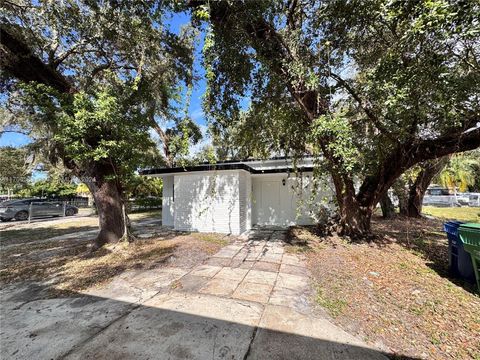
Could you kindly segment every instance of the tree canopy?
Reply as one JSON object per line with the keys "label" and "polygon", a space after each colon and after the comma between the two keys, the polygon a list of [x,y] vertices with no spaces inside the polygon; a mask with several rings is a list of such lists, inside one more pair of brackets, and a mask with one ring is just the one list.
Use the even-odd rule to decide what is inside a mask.
{"label": "tree canopy", "polygon": [[446,167],[442,170],[438,176],[439,183],[444,186],[454,190],[454,192],[458,191],[462,192],[467,191],[469,187],[473,187],[478,179],[476,179],[476,171],[480,164],[480,160],[478,158],[478,154],[472,154],[466,153],[464,154],[457,154],[452,156]]}
{"label": "tree canopy", "polygon": [[[181,162],[189,145],[199,141],[201,133],[193,120],[182,114],[181,103],[188,107],[194,75],[192,70],[195,39],[199,31],[205,31],[203,62],[207,84],[204,103],[217,153],[207,147],[201,156],[208,158],[263,156],[281,153],[297,157],[313,153],[317,165],[328,171],[335,187],[340,217],[340,233],[355,236],[369,234],[372,210],[402,173],[416,165],[453,153],[480,147],[480,30],[478,1],[433,0],[428,2],[375,0],[367,1],[328,0],[324,1],[274,0],[160,2],[22,1],[2,3],[0,62],[4,71],[1,76],[9,126],[25,129],[35,135],[51,161],[62,160],[65,166],[89,186],[100,209],[100,222],[105,225],[103,241],[118,240],[123,225],[119,211],[125,184],[132,179],[135,168],[161,156],[168,167]],[[190,10],[194,22],[177,33],[170,30],[168,20],[172,12]],[[160,153],[147,133],[155,130],[161,145]],[[174,125],[168,130],[159,123],[166,118]]]}
{"label": "tree canopy", "polygon": [[[209,28],[204,48],[208,85],[205,106],[214,124],[224,132],[239,134],[237,142],[251,153],[281,152],[298,156],[311,152],[324,160],[335,185],[341,216],[341,229],[343,233],[360,234],[368,232],[370,215],[378,202],[398,176],[415,164],[452,153],[477,148],[480,144],[480,94],[479,44],[480,26],[477,20],[480,6],[476,1],[459,2],[442,0],[425,2],[356,1],[332,0],[328,1],[220,1],[214,2],[192,1],[188,4],[199,22],[208,22]],[[357,191],[355,184],[358,180],[361,185]]]}
{"label": "tree canopy", "polygon": [[24,147],[17,148],[10,146],[0,147],[0,191],[5,192],[17,190],[28,183],[31,175],[32,167],[28,157],[28,150]]}
{"label": "tree canopy", "polygon": [[[177,149],[198,138],[182,117],[178,115],[185,90],[193,82],[192,53],[195,31],[187,26],[177,33],[170,31],[167,25],[169,14],[173,9],[170,3],[70,1],[58,2],[42,1],[38,2],[22,1],[1,3],[5,15],[1,25],[1,41],[2,89],[7,96],[5,104],[11,119],[10,125],[28,129],[43,139],[42,149],[48,149],[48,158],[53,163],[60,160],[75,176],[88,185],[98,207],[101,229],[96,246],[109,241],[118,241],[124,232],[122,201],[124,186],[133,175],[133,170],[143,165],[148,158],[159,157],[148,130],[156,131],[165,148],[171,149],[171,138],[160,124],[161,120],[168,120],[175,125],[171,131],[186,140],[177,144]],[[169,163],[170,153],[162,154],[165,162]]]}

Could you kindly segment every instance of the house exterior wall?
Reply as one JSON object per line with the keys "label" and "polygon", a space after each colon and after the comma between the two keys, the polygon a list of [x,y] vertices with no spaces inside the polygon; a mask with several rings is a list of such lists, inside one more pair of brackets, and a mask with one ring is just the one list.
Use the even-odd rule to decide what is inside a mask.
{"label": "house exterior wall", "polygon": [[[252,225],[276,225],[280,226],[303,225],[313,224],[315,220],[315,214],[324,197],[328,197],[332,195],[332,191],[319,189],[314,201],[311,200],[312,192],[311,176],[305,174],[303,178],[289,177],[285,174],[278,174],[274,175],[269,175],[252,177]],[[283,180],[285,180],[285,185],[283,185]]]}
{"label": "house exterior wall", "polygon": [[252,178],[250,174],[248,173],[246,177],[246,190],[247,188],[246,195],[246,224],[247,230],[251,229],[252,225],[252,189],[253,191],[252,182]]}
{"label": "house exterior wall", "polygon": [[325,204],[324,199],[333,196],[333,189],[317,189],[316,200],[312,202],[311,197],[312,193],[311,174],[306,173],[300,178],[285,174],[267,174],[255,175],[243,170],[221,170],[223,171],[190,172],[179,174],[163,176],[162,223],[167,226],[173,226],[176,230],[187,231],[214,232],[238,235],[248,230],[254,225],[274,225],[283,226],[312,224],[316,221],[315,217],[319,204]]}
{"label": "house exterior wall", "polygon": [[163,183],[162,198],[162,225],[167,226],[174,226],[174,194],[173,190],[174,188],[174,175],[170,176],[166,176],[162,178]]}
{"label": "house exterior wall", "polygon": [[241,224],[240,203],[240,193],[244,194],[243,190],[244,176],[243,171],[236,170],[228,171],[183,174],[174,176],[174,190],[175,194],[174,211],[174,228],[178,230],[187,231],[212,232],[225,233],[237,235],[244,231],[245,225]]}
{"label": "house exterior wall", "polygon": [[245,232],[251,228],[251,189],[252,191],[251,182],[251,177],[250,173],[243,171],[239,172],[239,213],[240,229],[241,233]]}

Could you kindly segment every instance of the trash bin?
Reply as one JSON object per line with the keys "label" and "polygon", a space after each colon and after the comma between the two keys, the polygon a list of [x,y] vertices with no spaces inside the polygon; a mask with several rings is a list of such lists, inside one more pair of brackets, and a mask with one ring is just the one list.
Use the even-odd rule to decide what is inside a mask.
{"label": "trash bin", "polygon": [[462,243],[464,248],[471,256],[474,271],[477,284],[477,290],[480,294],[480,279],[479,275],[480,257],[480,223],[467,223],[465,224],[461,224],[458,230],[459,237]]}
{"label": "trash bin", "polygon": [[449,251],[449,269],[452,274],[471,282],[475,282],[475,275],[472,262],[471,255],[464,249],[464,245],[459,237],[458,230],[460,226],[465,223],[458,221],[449,221],[444,224],[444,230],[447,234]]}

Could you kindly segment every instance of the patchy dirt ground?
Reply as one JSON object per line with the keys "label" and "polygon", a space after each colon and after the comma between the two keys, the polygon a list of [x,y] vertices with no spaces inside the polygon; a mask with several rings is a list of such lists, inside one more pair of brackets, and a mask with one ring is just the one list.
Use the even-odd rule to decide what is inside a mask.
{"label": "patchy dirt ground", "polygon": [[371,243],[353,244],[337,237],[322,238],[316,235],[314,228],[292,228],[290,234],[291,239],[307,244],[292,247],[292,251],[303,251],[307,257],[309,267],[317,287],[315,300],[332,318],[334,322],[349,332],[360,336],[367,342],[387,351],[418,358],[433,359],[480,359],[480,297],[474,293],[474,286],[452,278],[448,274],[448,249],[445,235],[441,232],[442,224],[439,220],[422,219],[414,220],[399,218],[395,220],[385,220],[374,218],[374,231],[379,235],[377,240]]}
{"label": "patchy dirt ground", "polygon": [[64,264],[62,273],[56,274],[62,281],[57,284],[70,289],[81,288],[84,283],[72,284],[76,275],[82,278],[88,273],[93,274],[97,285],[110,275],[106,270],[106,266],[122,271],[122,266],[134,268],[114,277],[102,286],[92,286],[80,292],[58,292],[53,297],[46,282],[23,282],[0,287],[0,321],[2,325],[0,341],[3,356],[13,360],[34,359],[151,359],[164,358],[181,360],[194,359],[254,359],[269,360],[285,359],[386,360],[385,353],[366,344],[315,313],[308,300],[312,293],[304,255],[285,254],[285,230],[260,228],[251,232],[248,237],[228,238],[231,242],[200,264],[191,265],[216,248],[226,244],[226,237],[213,234],[176,234],[160,233],[154,239],[141,241],[127,248],[106,249],[104,254],[85,259],[73,256],[73,261]]}
{"label": "patchy dirt ground", "polygon": [[[87,231],[96,231],[98,228],[98,217],[94,215],[89,216],[81,216],[37,219],[30,224],[26,221],[13,221],[4,223],[0,223],[0,246],[4,246],[14,244],[18,244],[41,240],[70,234],[81,233]],[[161,211],[150,211],[148,212],[129,214],[129,218],[134,222],[149,219],[161,219]]]}
{"label": "patchy dirt ground", "polygon": [[[130,244],[122,243],[115,246],[107,246],[92,254],[89,254],[89,245],[95,234],[81,233],[83,227],[77,228],[78,238],[68,237],[64,238],[54,231],[56,238],[51,240],[43,238],[32,242],[33,236],[28,243],[19,242],[11,232],[8,236],[8,246],[2,246],[0,269],[0,285],[16,282],[31,281],[48,283],[53,297],[61,296],[61,293],[70,294],[92,286],[100,285],[106,282],[116,275],[131,269],[150,269],[164,265],[175,266],[192,267],[202,262],[209,256],[230,242],[232,238],[216,234],[179,234],[171,231],[151,228],[148,239],[142,238]],[[21,232],[18,237],[24,238],[25,233]]]}

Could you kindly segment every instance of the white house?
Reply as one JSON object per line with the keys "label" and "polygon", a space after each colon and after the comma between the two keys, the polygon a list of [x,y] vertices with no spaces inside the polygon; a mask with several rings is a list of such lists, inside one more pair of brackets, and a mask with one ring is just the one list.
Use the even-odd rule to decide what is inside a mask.
{"label": "white house", "polygon": [[163,178],[163,194],[162,223],[166,226],[172,226],[175,230],[225,233],[237,235],[249,230],[253,225],[267,225],[286,226],[298,224],[303,225],[313,223],[319,201],[312,201],[312,197],[319,200],[332,195],[330,187],[316,188],[315,196],[312,196],[312,186],[313,158],[305,158],[297,162],[295,171],[291,160],[286,158],[274,158],[267,160],[230,161],[219,163],[184,167],[152,169],[141,171],[143,175]]}

